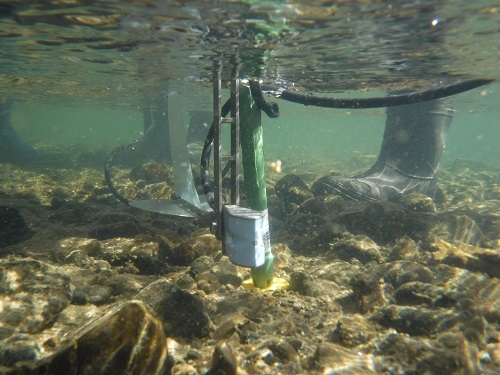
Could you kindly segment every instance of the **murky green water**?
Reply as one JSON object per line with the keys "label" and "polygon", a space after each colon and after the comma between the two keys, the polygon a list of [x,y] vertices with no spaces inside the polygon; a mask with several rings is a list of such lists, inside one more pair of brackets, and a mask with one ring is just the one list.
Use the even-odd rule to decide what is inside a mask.
{"label": "murky green water", "polygon": [[[328,1],[295,1],[208,1],[175,2],[171,1],[10,1],[2,3],[0,23],[1,49],[0,96],[15,101],[13,122],[20,135],[31,143],[76,143],[110,145],[122,144],[137,138],[142,130],[142,111],[146,98],[164,95],[173,90],[179,91],[184,101],[184,113],[187,122],[189,108],[211,109],[212,59],[218,54],[241,57],[241,77],[259,77],[265,82],[300,87],[308,91],[360,97],[383,94],[390,90],[427,88],[438,81],[452,82],[464,78],[500,78],[497,65],[500,54],[500,9],[494,1]],[[379,148],[385,119],[383,110],[334,110],[300,106],[280,101],[282,116],[277,120],[266,120],[267,154],[272,158],[288,153],[347,159],[357,154],[376,154]],[[456,97],[456,117],[443,161],[459,157],[485,159],[493,163],[500,160],[498,114],[499,85],[493,84]],[[223,78],[228,76],[228,69],[223,71]]]}
{"label": "murky green water", "polygon": [[[219,0],[0,0],[0,373],[137,373],[157,366],[159,373],[198,373],[299,374],[306,373],[461,374],[500,374],[500,215],[500,69],[500,2],[491,0],[299,0],[295,1]],[[278,120],[263,116],[268,203],[260,197],[259,207],[269,207],[270,234],[275,258],[275,291],[246,291],[252,283],[249,270],[231,265],[220,242],[207,228],[217,217],[181,218],[157,213],[172,213],[169,202],[160,201],[184,189],[192,193],[199,180],[200,144],[189,146],[195,179],[186,179],[183,144],[168,145],[184,158],[172,161],[164,150],[171,130],[154,124],[178,124],[176,109],[188,125],[190,110],[212,110],[212,77],[214,60],[223,61],[223,99],[229,98],[230,60],[237,58],[241,76],[320,96],[356,98],[379,97],[403,91],[422,91],[468,79],[491,79],[497,82],[453,96],[455,115],[442,159],[437,194],[432,181],[450,110],[426,107],[434,129],[408,113],[392,112],[393,139],[387,153],[366,176],[350,180],[339,177],[364,172],[373,165],[381,147],[386,118],[385,108],[345,110],[304,106],[268,96],[281,106]],[[252,245],[267,241],[267,229],[251,240]],[[243,205],[251,203],[249,188],[242,189]],[[132,148],[119,147],[145,136]],[[270,164],[282,160],[282,174]],[[425,137],[423,142],[406,142],[411,137]],[[106,167],[111,176],[106,182],[103,167],[114,156]],[[230,232],[223,246],[234,242]],[[404,130],[396,119],[405,117]]]}

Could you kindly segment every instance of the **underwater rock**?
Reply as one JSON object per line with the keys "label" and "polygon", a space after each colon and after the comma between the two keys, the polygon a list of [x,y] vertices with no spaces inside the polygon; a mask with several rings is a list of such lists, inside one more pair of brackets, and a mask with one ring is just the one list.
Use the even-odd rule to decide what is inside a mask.
{"label": "underwater rock", "polygon": [[0,295],[2,295],[0,314],[0,323],[3,327],[0,331],[0,339],[4,339],[15,332],[20,332],[34,334],[41,332],[51,324],[56,318],[70,303],[72,299],[72,289],[70,283],[71,277],[58,268],[34,259],[0,259]]}
{"label": "underwater rock", "polygon": [[37,341],[29,335],[25,334],[16,334],[1,342],[0,349],[0,372],[2,372],[2,366],[9,367],[15,367],[19,363],[23,363],[36,362],[42,357],[43,349]]}
{"label": "underwater rock", "polygon": [[394,288],[399,288],[400,286],[409,282],[414,282],[433,283],[435,272],[420,263],[407,261],[396,261],[380,268],[379,272],[377,271],[384,280],[385,281],[392,284]]}
{"label": "underwater rock", "polygon": [[296,349],[287,340],[275,338],[267,341],[260,346],[260,348],[266,348],[270,349],[274,357],[279,361],[283,363],[292,362],[298,360],[298,354]]}
{"label": "underwater rock", "polygon": [[327,250],[330,243],[339,237],[342,229],[335,225],[329,222],[322,216],[314,214],[297,214],[289,219],[286,225],[286,229],[289,233],[287,241],[292,250],[304,255],[314,256]]}
{"label": "underwater rock", "polygon": [[149,241],[141,239],[119,238],[115,238],[101,241],[101,246],[90,254],[95,258],[105,260],[115,267],[134,265],[142,274],[149,275],[153,275],[161,273],[164,268],[164,264],[160,259],[160,244],[155,241]]}
{"label": "underwater rock", "polygon": [[222,250],[222,244],[215,236],[207,232],[207,230],[199,230],[192,234],[189,238],[185,240],[177,246],[172,248],[167,256],[168,262],[174,265],[181,265],[186,266],[191,264],[194,260],[203,255],[208,256],[215,254],[217,252]]}
{"label": "underwater rock", "polygon": [[232,335],[235,331],[236,324],[235,320],[231,317],[230,318],[221,323],[217,328],[215,328],[212,334],[213,339],[218,340],[227,338]]}
{"label": "underwater rock", "polygon": [[288,174],[276,182],[275,189],[276,195],[283,201],[285,205],[291,204],[295,204],[299,205],[309,199],[314,197],[313,193],[309,189],[303,180],[298,176],[294,174]]}
{"label": "underwater rock", "polygon": [[331,295],[335,296],[340,294],[340,287],[332,281],[326,280],[312,276],[304,272],[300,271],[296,271],[291,273],[290,278],[290,283],[289,290],[294,291],[300,294],[305,296],[318,297],[325,295]]}
{"label": "underwater rock", "polygon": [[152,282],[156,281],[158,277],[154,275],[137,275],[125,272],[123,273],[119,273],[124,271],[118,270],[117,274],[115,269],[115,271],[113,274],[103,282],[103,285],[111,288],[112,293],[113,297],[118,296],[122,298],[131,298]]}
{"label": "underwater rock", "polygon": [[266,198],[268,199],[268,208],[270,219],[274,218],[282,220],[286,219],[287,214],[283,201],[278,197],[274,195],[270,195]]}
{"label": "underwater rock", "polygon": [[448,319],[454,319],[454,315],[451,310],[436,310],[419,307],[413,307],[391,305],[384,306],[379,309],[373,314],[371,319],[384,327],[389,327],[394,329],[399,332],[406,333],[412,336],[426,336],[435,333],[440,323]]}
{"label": "underwater rock", "polygon": [[13,207],[0,206],[0,247],[9,246],[23,241],[29,238],[33,235],[33,231],[29,228],[20,212],[17,208]]}
{"label": "underwater rock", "polygon": [[93,222],[91,213],[85,205],[77,202],[68,202],[63,199],[57,198],[53,198],[50,202],[52,211],[48,218],[52,221],[59,221],[67,225],[74,225],[76,226],[87,225]]}
{"label": "underwater rock", "polygon": [[339,345],[331,343],[320,343],[317,348],[314,354],[314,359],[322,369],[322,373],[343,373],[346,368],[350,369],[349,373],[356,374],[375,374],[375,372],[372,356],[366,356],[361,353],[352,352],[345,348]]}
{"label": "underwater rock", "polygon": [[88,324],[54,355],[43,362],[41,366],[48,374],[129,374],[159,375],[164,373],[167,354],[166,338],[161,322],[153,316],[144,303],[137,301],[130,301],[111,308],[104,316]]}
{"label": "underwater rock", "polygon": [[229,284],[237,287],[241,285],[243,281],[242,277],[238,273],[238,268],[231,262],[227,256],[223,256],[212,269],[213,274],[218,278],[220,285],[225,285]]}
{"label": "underwater rock", "polygon": [[473,219],[466,215],[448,215],[441,217],[437,224],[430,228],[426,236],[429,243],[441,242],[442,241],[457,245],[468,245],[472,247],[477,247],[480,245],[483,238],[483,234],[480,228]]}
{"label": "underwater rock", "polygon": [[210,271],[208,271],[200,274],[196,277],[196,281],[198,289],[203,291],[204,293],[209,294],[213,293],[217,290],[218,290],[221,285],[219,280],[215,274]]}
{"label": "underwater rock", "polygon": [[203,255],[199,257],[192,262],[190,270],[190,274],[194,277],[201,274],[206,271],[210,270],[215,264],[215,262],[213,258],[212,257]]}
{"label": "underwater rock", "polygon": [[329,263],[317,268],[311,273],[316,276],[328,280],[332,281],[339,286],[345,290],[351,289],[351,281],[355,276],[359,274],[367,271],[365,267],[358,261],[356,260],[352,263],[339,260],[334,260],[329,262]]}
{"label": "underwater rock", "polygon": [[371,239],[364,235],[359,235],[352,237],[345,237],[332,244],[330,254],[333,254],[341,260],[350,261],[353,257],[364,264],[373,261],[380,262],[382,258],[380,251],[380,247]]}
{"label": "underwater rock", "polygon": [[358,309],[363,313],[371,312],[382,306],[386,305],[393,302],[393,296],[394,290],[391,284],[383,282],[376,274],[370,273],[358,273],[350,282],[351,287],[353,292],[350,298],[352,301],[358,305]]}
{"label": "underwater rock", "polygon": [[236,314],[244,316],[249,319],[255,319],[263,309],[265,304],[264,297],[260,294],[245,291],[241,291],[231,290],[233,291],[219,292],[215,293],[209,296],[208,300],[213,305],[210,310],[215,311],[217,315],[223,316]]}
{"label": "underwater rock", "polygon": [[99,241],[95,239],[82,238],[76,237],[69,237],[59,241],[58,246],[51,250],[51,257],[53,261],[65,264],[71,264],[86,269],[95,270],[95,260],[88,254],[92,254],[99,250],[101,245]]}
{"label": "underwater rock", "polygon": [[73,297],[71,303],[75,305],[86,305],[89,301],[88,295],[87,292],[87,288],[83,287],[76,287],[73,293]]}
{"label": "underwater rock", "polygon": [[186,273],[185,273],[174,282],[180,287],[185,290],[190,290],[195,288],[196,286],[196,282],[190,274]]}
{"label": "underwater rock", "polygon": [[224,342],[219,342],[215,347],[213,352],[212,359],[212,366],[209,374],[229,375],[236,375],[238,368],[238,363],[236,358],[230,345]]}
{"label": "underwater rock", "polygon": [[[462,336],[453,334],[457,338],[453,344],[445,344],[438,341],[422,338],[411,337],[405,334],[391,332],[387,334],[385,338],[378,343],[375,353],[378,359],[379,367],[389,366],[395,371],[399,373],[434,374],[456,374],[467,373],[476,374],[480,373],[477,361],[477,352]],[[451,336],[448,332],[440,337]]]}
{"label": "underwater rock", "polygon": [[413,281],[401,285],[395,292],[394,296],[397,304],[402,305],[424,305],[438,307],[452,307],[456,302],[452,293],[447,292],[445,288],[435,286],[430,284],[417,281]]}
{"label": "underwater rock", "polygon": [[408,210],[413,211],[428,213],[432,213],[436,212],[436,208],[433,201],[429,196],[417,192],[413,192],[409,194],[399,195],[397,202],[402,206]]}
{"label": "underwater rock", "polygon": [[99,285],[92,285],[86,289],[87,299],[88,297],[88,302],[97,305],[103,305],[112,302],[112,294],[113,290],[111,286]]}
{"label": "underwater rock", "polygon": [[161,163],[154,161],[150,160],[142,165],[138,165],[134,166],[130,172],[130,178],[134,181],[145,180],[147,184],[166,182],[172,185],[173,181],[173,174],[172,167],[165,163]]}
{"label": "underwater rock", "polygon": [[120,213],[113,213],[109,214],[103,214],[97,217],[95,225],[91,227],[88,233],[89,237],[101,240],[109,239],[119,237],[131,238],[139,234],[141,231],[139,223],[133,216]]}
{"label": "underwater rock", "polygon": [[480,312],[489,322],[500,323],[500,281],[496,278],[491,278],[484,274],[471,272],[460,268],[448,266],[449,265],[441,264],[434,269],[435,280],[432,282],[436,285],[442,285],[450,290],[454,292],[454,299],[458,301],[463,300],[470,300],[475,301],[475,305]]}
{"label": "underwater rock", "polygon": [[405,235],[397,240],[392,247],[390,254],[390,260],[395,261],[403,260],[410,261],[419,261],[421,257],[420,251],[418,246],[413,239]]}
{"label": "underwater rock", "polygon": [[372,317],[372,319],[383,326],[393,328],[400,332],[406,333],[412,336],[424,336],[447,332],[460,332],[469,341],[477,343],[481,343],[484,339],[486,322],[481,312],[474,304],[473,300],[462,300],[452,309],[440,309],[436,310],[419,307],[398,306],[392,305],[383,307],[376,312]]}
{"label": "underwater rock", "polygon": [[150,306],[157,316],[163,323],[166,333],[169,337],[180,338],[199,338],[206,337],[210,332],[212,328],[211,320],[207,314],[207,310],[203,300],[198,297],[183,290],[177,285],[164,279],[160,279],[152,283],[142,290],[135,298],[138,299]]}
{"label": "underwater rock", "polygon": [[363,234],[368,236],[378,243],[384,244],[395,241],[402,236],[406,235],[412,238],[424,232],[432,225],[431,214],[422,213],[406,210],[401,205],[391,202],[355,202],[347,205],[344,211],[338,214],[338,222],[346,227],[349,232],[356,234]]}
{"label": "underwater rock", "polygon": [[357,314],[342,316],[338,321],[335,329],[328,334],[329,341],[339,344],[345,347],[351,348],[368,343],[370,341],[377,336],[377,331],[374,324],[361,315]]}
{"label": "underwater rock", "polygon": [[433,254],[435,259],[449,265],[472,271],[482,272],[487,274],[491,277],[500,277],[500,249],[485,249],[464,244],[454,244],[446,242],[442,240],[438,240],[430,245],[433,250]]}

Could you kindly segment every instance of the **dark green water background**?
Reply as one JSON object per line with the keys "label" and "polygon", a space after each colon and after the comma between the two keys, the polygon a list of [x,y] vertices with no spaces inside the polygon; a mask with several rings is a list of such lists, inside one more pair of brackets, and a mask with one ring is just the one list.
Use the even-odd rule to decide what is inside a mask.
{"label": "dark green water background", "polygon": [[[218,51],[225,55],[238,54],[242,61],[241,77],[259,77],[267,83],[282,83],[322,95],[360,97],[385,95],[389,91],[405,89],[426,89],[438,81],[453,82],[461,79],[480,78],[500,79],[500,6],[493,0],[467,1],[350,1],[346,2],[298,1],[291,3],[284,1],[135,1],[125,2],[111,1],[10,1],[1,3],[0,11],[0,98],[14,101],[13,124],[22,138],[35,145],[59,145],[80,144],[90,147],[112,148],[139,138],[143,128],[142,109],[148,98],[167,95],[172,90],[178,91],[183,101],[184,120],[188,123],[188,109],[212,109],[211,78],[212,60]],[[282,115],[278,120],[264,119],[267,159],[302,159],[347,160],[363,154],[376,155],[379,150],[385,119],[384,110],[338,110],[300,106],[278,100]],[[500,84],[495,83],[454,97],[456,114],[443,159],[443,163],[459,158],[483,161],[495,166],[500,162]],[[229,70],[226,65],[222,76],[227,78]]]}
{"label": "dark green water background", "polygon": [[[296,161],[301,159],[318,158],[329,160],[347,160],[360,155],[378,155],[384,128],[385,116],[384,109],[374,110],[350,110],[307,107],[274,99],[280,104],[281,116],[277,119],[270,119],[264,116],[266,155],[267,160],[292,158]],[[116,146],[130,142],[140,137],[143,126],[142,112],[138,109],[119,109],[96,105],[80,107],[38,103],[19,103],[14,106],[13,119],[14,125],[22,137],[33,144],[61,145],[82,144],[91,148],[102,147],[111,149]],[[500,159],[500,111],[493,111],[494,104],[499,101],[497,97],[491,97],[499,90],[496,84],[483,89],[479,89],[461,95],[454,100],[456,113],[442,160],[442,166],[455,159],[468,159],[484,162],[491,166],[498,166]],[[205,102],[200,105],[211,107],[211,98],[209,93]],[[184,110],[184,119],[188,122],[187,106]]]}

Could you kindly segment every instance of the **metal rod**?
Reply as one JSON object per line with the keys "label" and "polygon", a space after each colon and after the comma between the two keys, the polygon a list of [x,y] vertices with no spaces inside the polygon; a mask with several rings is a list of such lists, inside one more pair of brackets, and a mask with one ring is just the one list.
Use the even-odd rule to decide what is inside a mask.
{"label": "metal rod", "polygon": [[214,208],[217,224],[216,228],[217,230],[216,236],[221,239],[222,235],[222,224],[221,220],[222,206],[222,180],[221,157],[222,146],[221,143],[221,71],[222,65],[221,60],[215,58],[214,62],[213,85],[213,107],[214,119],[213,123],[214,127],[214,178],[215,182],[214,201]]}
{"label": "metal rod", "polygon": [[240,132],[239,109],[239,58],[233,55],[232,62],[233,65],[231,73],[231,115],[232,119],[231,128],[231,156],[234,158],[230,161],[231,165],[231,204],[239,206],[240,202],[239,181],[240,178],[239,173],[239,164]]}

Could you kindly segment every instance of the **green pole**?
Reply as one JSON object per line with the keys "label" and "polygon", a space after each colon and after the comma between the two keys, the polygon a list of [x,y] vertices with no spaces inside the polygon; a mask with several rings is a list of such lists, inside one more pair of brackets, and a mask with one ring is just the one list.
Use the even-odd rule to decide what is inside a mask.
{"label": "green pole", "polygon": [[261,110],[258,108],[251,95],[250,88],[244,86],[240,86],[240,139],[242,155],[242,162],[244,173],[244,186],[247,200],[248,208],[258,211],[265,211],[264,229],[265,263],[261,266],[251,269],[251,275],[255,286],[262,289],[271,285],[274,277],[274,258],[271,251],[271,245],[269,235],[269,223],[268,219],[264,156],[263,151],[263,131],[261,117]]}

